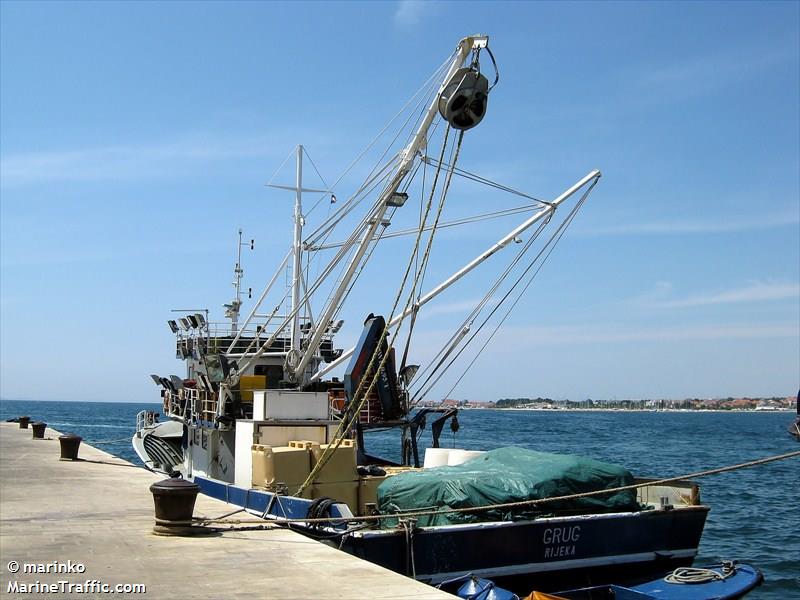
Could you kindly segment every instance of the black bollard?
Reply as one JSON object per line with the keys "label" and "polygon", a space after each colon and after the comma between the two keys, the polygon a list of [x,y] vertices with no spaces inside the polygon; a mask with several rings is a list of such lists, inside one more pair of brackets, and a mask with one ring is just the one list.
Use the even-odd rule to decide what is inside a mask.
{"label": "black bollard", "polygon": [[60,460],[68,460],[73,461],[78,460],[78,453],[80,444],[82,440],[80,436],[73,434],[67,434],[59,436],[60,447],[61,453]]}
{"label": "black bollard", "polygon": [[46,423],[42,422],[35,422],[31,424],[32,430],[32,435],[33,439],[43,439],[44,437],[46,427]]}
{"label": "black bollard", "polygon": [[192,517],[199,488],[198,484],[179,478],[170,478],[155,483],[150,486],[150,490],[153,495],[155,510],[155,520],[154,533],[161,535],[189,535],[194,533],[192,526]]}
{"label": "black bollard", "polygon": [[20,416],[18,420],[20,429],[28,429],[28,426],[30,421],[30,417],[26,416]]}

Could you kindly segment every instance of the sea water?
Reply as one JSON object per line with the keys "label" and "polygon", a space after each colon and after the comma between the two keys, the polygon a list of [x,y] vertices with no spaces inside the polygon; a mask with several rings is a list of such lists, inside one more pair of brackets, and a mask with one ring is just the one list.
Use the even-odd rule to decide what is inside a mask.
{"label": "sea water", "polygon": [[[442,446],[484,451],[511,445],[542,451],[580,454],[623,465],[636,476],[661,478],[687,474],[799,450],[800,444],[786,432],[794,417],[792,412],[673,412],[470,410],[458,412],[459,430],[454,434],[447,421],[440,440]],[[750,563],[762,570],[767,581],[747,597],[766,600],[800,599],[800,457],[700,479],[701,499],[712,508],[703,534],[697,564],[708,564],[723,559]],[[77,433],[89,443],[138,464],[130,443],[138,410],[158,410],[159,404],[1,401],[0,419],[27,415],[59,431]],[[400,446],[397,434],[385,432],[368,436],[367,443],[371,454],[398,455]],[[430,415],[420,442],[421,449],[430,444],[430,425],[437,415]]]}

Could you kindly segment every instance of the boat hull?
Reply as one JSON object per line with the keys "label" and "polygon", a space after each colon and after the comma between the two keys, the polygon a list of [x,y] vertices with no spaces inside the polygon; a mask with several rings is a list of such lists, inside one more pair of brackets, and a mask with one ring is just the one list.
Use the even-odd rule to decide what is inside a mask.
{"label": "boat hull", "polygon": [[[455,525],[415,529],[407,534],[403,528],[382,530],[360,530],[338,537],[332,530],[329,543],[353,555],[430,584],[437,584],[470,573],[491,579],[511,589],[562,589],[583,583],[596,584],[620,580],[620,574],[639,577],[690,564],[695,558],[709,508],[703,505],[632,512],[542,518],[536,520]],[[231,484],[200,477],[194,477],[203,493],[247,509],[250,513],[269,518],[304,518],[311,500],[287,496],[274,497],[270,492],[244,489]],[[332,510],[332,516],[346,516],[337,504]],[[294,526],[295,531],[304,532],[304,527]]]}
{"label": "boat hull", "polygon": [[182,440],[184,428],[182,423],[178,421],[168,421],[161,423],[156,422],[138,429],[132,438],[132,447],[146,468],[152,471],[166,475],[181,467],[184,460],[182,445]]}
{"label": "boat hull", "polygon": [[409,536],[403,531],[390,532],[374,531],[357,532],[344,539],[340,548],[354,555],[434,585],[468,573],[493,579],[514,589],[534,583],[542,590],[558,588],[565,580],[573,584],[582,581],[596,583],[611,581],[621,572],[642,576],[649,573],[691,564],[696,554],[708,511],[704,505],[676,509],[539,519],[531,521],[488,523],[419,529]]}

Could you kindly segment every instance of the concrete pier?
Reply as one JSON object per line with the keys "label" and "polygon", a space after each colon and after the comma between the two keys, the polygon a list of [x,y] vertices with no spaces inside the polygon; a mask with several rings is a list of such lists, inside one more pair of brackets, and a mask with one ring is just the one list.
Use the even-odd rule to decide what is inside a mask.
{"label": "concrete pier", "polygon": [[[79,462],[60,461],[58,433],[48,428],[44,440],[33,440],[30,429],[20,430],[15,422],[0,425],[0,597],[97,598],[116,597],[254,599],[453,599],[450,595],[285,529],[226,531],[215,537],[161,537],[153,534],[154,510],[149,486],[161,477],[83,443]],[[195,516],[217,517],[236,509],[232,505],[200,495],[197,500]],[[99,585],[122,586],[116,593],[103,593]],[[134,592],[130,585],[145,585],[146,592]]]}

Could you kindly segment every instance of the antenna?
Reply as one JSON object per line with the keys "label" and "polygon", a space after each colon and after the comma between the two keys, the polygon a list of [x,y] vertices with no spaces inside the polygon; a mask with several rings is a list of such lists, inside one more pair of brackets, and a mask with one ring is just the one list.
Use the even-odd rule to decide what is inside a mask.
{"label": "antenna", "polygon": [[323,189],[307,188],[303,186],[303,153],[307,154],[303,146],[299,144],[296,148],[296,182],[294,186],[267,184],[268,187],[295,192],[295,199],[293,216],[294,230],[292,249],[292,264],[291,271],[292,275],[289,313],[294,314],[290,324],[290,348],[294,354],[300,354],[300,335],[301,331],[300,314],[298,307],[301,299],[302,275],[301,261],[302,257],[302,228],[304,224],[302,197],[302,192],[319,193],[332,193],[331,189]]}
{"label": "antenna", "polygon": [[[225,304],[226,311],[225,316],[231,319],[231,331],[235,334],[238,330],[238,322],[239,310],[242,303],[241,298],[241,282],[244,272],[241,266],[241,255],[242,247],[249,246],[250,250],[254,250],[254,239],[247,241],[242,241],[243,230],[239,227],[238,232],[237,259],[234,270],[234,278],[233,285],[235,289],[235,297],[230,304]],[[251,297],[251,291],[248,291],[248,297]]]}

